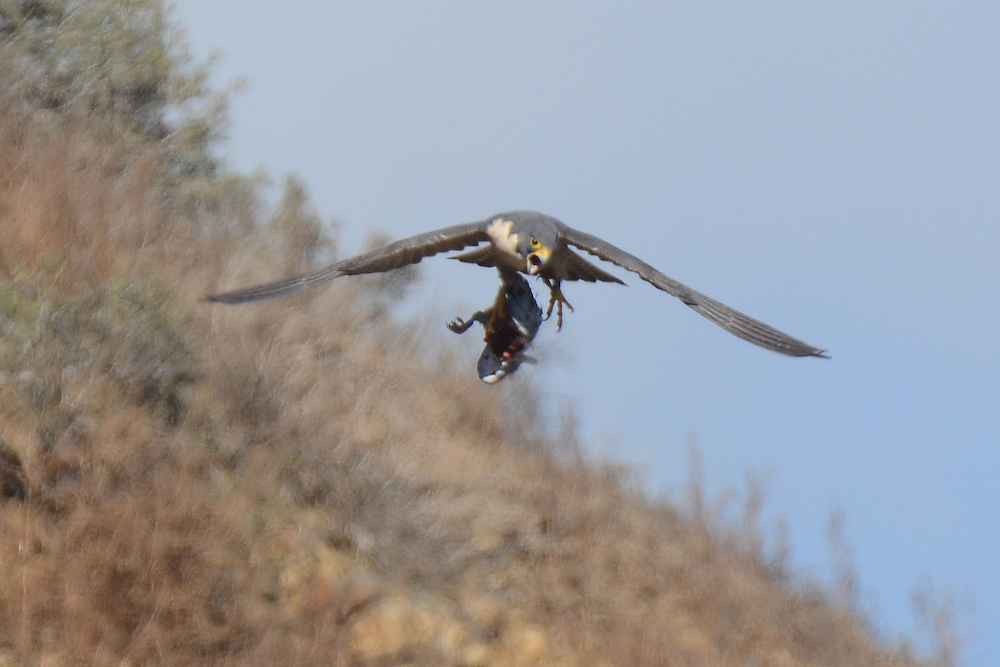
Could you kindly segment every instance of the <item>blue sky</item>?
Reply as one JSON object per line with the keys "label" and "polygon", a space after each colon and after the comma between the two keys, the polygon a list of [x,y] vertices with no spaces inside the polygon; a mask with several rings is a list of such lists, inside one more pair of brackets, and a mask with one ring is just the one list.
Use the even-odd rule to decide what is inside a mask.
{"label": "blue sky", "polygon": [[[696,437],[712,491],[741,486],[747,470],[764,478],[769,492],[768,518],[787,518],[797,567],[818,579],[830,575],[826,528],[832,508],[839,504],[874,619],[887,636],[913,631],[910,595],[924,577],[975,601],[968,665],[1000,662],[1000,329],[1000,115],[1000,3],[726,2],[375,3],[303,1],[288,9],[257,0],[178,0],[173,6],[197,56],[217,52],[216,85],[244,76],[250,85],[233,99],[229,158],[237,170],[262,166],[275,178],[294,171],[305,181],[322,215],[342,223],[341,252],[353,252],[374,229],[399,237],[512,209],[538,209],[633,252],[674,278],[830,352],[833,360],[787,359],[731,337],[670,297],[621,271],[628,285],[569,285],[565,293],[576,308],[560,333],[545,325],[535,344],[540,365],[524,369],[514,380],[540,385],[555,411],[571,400],[593,452],[641,465],[653,489],[677,496],[688,473],[686,442]],[[467,355],[470,376],[482,342],[446,332],[444,320],[490,303],[497,284],[491,272],[436,258],[425,262],[414,301],[439,313],[441,335]]]}

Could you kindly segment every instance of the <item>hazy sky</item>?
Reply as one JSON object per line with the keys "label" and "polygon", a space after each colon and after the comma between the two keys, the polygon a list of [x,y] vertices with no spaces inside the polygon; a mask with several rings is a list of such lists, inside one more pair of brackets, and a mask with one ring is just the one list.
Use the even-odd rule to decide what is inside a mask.
{"label": "hazy sky", "polygon": [[[826,527],[833,507],[839,503],[876,625],[889,636],[912,629],[910,594],[925,577],[976,599],[968,665],[1000,662],[1000,303],[1000,2],[706,2],[390,3],[307,1],[280,7],[271,1],[178,0],[174,11],[198,56],[217,51],[216,85],[244,76],[250,86],[233,100],[230,157],[240,171],[262,165],[275,178],[294,171],[305,181],[323,216],[342,223],[341,252],[354,252],[373,229],[398,237],[518,208],[539,209],[637,254],[672,277],[831,352],[832,361],[784,358],[734,338],[634,276],[619,272],[630,286],[569,284],[565,293],[576,308],[557,335],[550,322],[535,341],[540,364],[507,381],[539,384],[555,410],[571,399],[595,452],[641,464],[654,489],[676,496],[687,474],[686,441],[696,436],[712,491],[742,486],[747,470],[763,477],[770,492],[767,519],[788,518],[796,566],[813,577],[830,577]],[[482,341],[447,333],[444,320],[490,303],[497,285],[493,272],[436,258],[425,262],[414,302],[433,306],[442,337],[467,357],[472,377]]]}

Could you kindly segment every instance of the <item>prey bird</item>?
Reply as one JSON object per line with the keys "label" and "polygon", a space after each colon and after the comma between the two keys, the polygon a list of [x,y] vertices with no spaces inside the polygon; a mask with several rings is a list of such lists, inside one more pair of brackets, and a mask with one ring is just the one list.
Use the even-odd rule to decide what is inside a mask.
{"label": "prey bird", "polygon": [[535,359],[526,354],[543,320],[541,311],[527,282],[518,272],[504,268],[498,268],[501,284],[493,305],[484,311],[476,311],[466,320],[455,318],[446,324],[447,328],[457,334],[465,333],[475,323],[482,324],[485,346],[477,364],[478,375],[486,383],[493,384],[514,373],[522,363],[536,363]]}
{"label": "prey bird", "polygon": [[273,282],[206,296],[209,301],[230,304],[259,301],[288,295],[342,276],[384,272],[420,262],[425,257],[478,246],[453,257],[460,261],[504,270],[509,269],[541,278],[551,292],[546,317],[556,309],[557,327],[561,327],[563,305],[573,309],[561,291],[562,281],[610,282],[624,284],[622,280],[596,266],[571,248],[576,248],[634,273],[655,287],[677,298],[702,315],[731,333],[761,347],[794,357],[812,356],[826,357],[825,351],[803,342],[705,295],[669,277],[639,258],[595,236],[573,229],[555,218],[534,211],[515,211],[492,216],[481,221],[456,225],[412,236],[360,255],[338,261],[321,269]]}

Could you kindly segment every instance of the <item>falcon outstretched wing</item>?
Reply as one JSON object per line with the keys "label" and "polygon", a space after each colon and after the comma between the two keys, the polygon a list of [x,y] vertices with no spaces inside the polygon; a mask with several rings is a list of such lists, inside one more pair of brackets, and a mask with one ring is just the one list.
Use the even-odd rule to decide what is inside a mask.
{"label": "falcon outstretched wing", "polygon": [[609,282],[621,284],[625,284],[623,280],[612,274],[606,272],[570,250],[566,248],[565,252],[569,253],[565,269],[564,280],[574,281],[581,280],[587,282]]}
{"label": "falcon outstretched wing", "polygon": [[560,232],[566,242],[597,257],[635,273],[655,287],[676,297],[702,315],[731,333],[761,347],[787,355],[796,357],[809,356],[826,357],[825,351],[803,342],[705,295],[669,277],[637,257],[595,236],[565,226]]}
{"label": "falcon outstretched wing", "polygon": [[423,258],[444,252],[457,250],[489,240],[484,221],[457,225],[409,237],[363,254],[336,262],[318,270],[276,281],[218,294],[206,295],[206,300],[220,303],[233,304],[265,300],[285,296],[329,281],[341,276],[384,272],[420,262]]}

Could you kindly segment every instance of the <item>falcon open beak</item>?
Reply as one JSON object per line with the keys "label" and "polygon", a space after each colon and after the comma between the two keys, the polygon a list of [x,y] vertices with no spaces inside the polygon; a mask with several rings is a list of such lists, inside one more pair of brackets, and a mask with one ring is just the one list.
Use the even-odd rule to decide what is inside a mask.
{"label": "falcon open beak", "polygon": [[529,275],[537,275],[545,266],[551,258],[551,251],[546,248],[541,248],[527,256],[526,267],[526,273]]}

